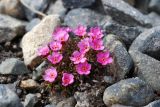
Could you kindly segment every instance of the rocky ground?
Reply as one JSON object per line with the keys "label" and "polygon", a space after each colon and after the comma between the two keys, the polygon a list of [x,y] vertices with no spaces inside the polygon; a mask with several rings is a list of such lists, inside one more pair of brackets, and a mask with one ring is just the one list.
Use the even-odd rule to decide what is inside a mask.
{"label": "rocky ground", "polygon": [[[160,0],[84,0],[11,0],[0,0],[0,107],[160,107],[160,29]],[[113,54],[114,62],[101,73],[107,71],[110,75],[105,74],[99,79],[91,79],[92,82],[87,82],[80,85],[79,89],[68,97],[65,97],[58,92],[53,94],[48,92],[44,86],[41,76],[48,63],[41,60],[36,54],[37,48],[51,39],[51,33],[56,26],[62,25],[66,25],[73,28],[79,24],[79,23],[88,26],[101,26],[105,33],[104,41],[107,48]]]}

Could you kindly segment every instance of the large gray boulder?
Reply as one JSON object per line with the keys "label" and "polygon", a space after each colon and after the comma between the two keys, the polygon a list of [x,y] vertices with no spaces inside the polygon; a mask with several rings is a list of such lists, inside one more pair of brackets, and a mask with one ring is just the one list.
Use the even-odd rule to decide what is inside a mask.
{"label": "large gray boulder", "polygon": [[137,76],[136,78],[132,78],[124,80],[121,80],[121,81],[106,88],[106,89],[103,95],[103,100],[106,105],[109,106],[116,104],[120,104],[128,106],[133,106],[137,107],[146,105],[147,104],[153,100],[154,96],[154,92],[151,87],[150,87],[142,80],[140,80]]}
{"label": "large gray boulder", "polygon": [[156,84],[160,82],[160,48],[160,26],[150,29],[145,31],[137,37],[131,46],[129,50],[129,52],[134,62],[135,66],[138,69],[135,69],[135,75],[136,73],[138,77],[145,81],[150,85],[151,85],[153,89],[157,91],[159,94],[160,90],[160,84]]}
{"label": "large gray boulder", "polygon": [[113,17],[113,19],[117,21],[122,24],[130,26],[137,26],[137,25],[139,26],[150,27],[152,26],[151,21],[151,19],[147,16],[143,15],[143,14],[133,7],[131,6],[127,3],[122,0],[102,0],[102,3],[105,10],[106,14],[108,14]]}
{"label": "large gray boulder", "polygon": [[124,45],[125,44],[128,48],[135,39],[144,29],[143,28],[135,27],[131,27],[122,25],[115,22],[111,20],[106,20],[106,22],[102,24],[103,28],[104,29],[106,34],[113,34],[118,37],[122,42],[123,40]]}
{"label": "large gray boulder", "polygon": [[86,9],[78,8],[76,9],[72,9],[71,11],[67,12],[69,13],[65,16],[64,23],[69,26],[74,28],[78,26],[79,24],[87,26],[97,26],[100,22],[100,21],[104,19],[104,16],[103,15],[96,12],[90,9]]}

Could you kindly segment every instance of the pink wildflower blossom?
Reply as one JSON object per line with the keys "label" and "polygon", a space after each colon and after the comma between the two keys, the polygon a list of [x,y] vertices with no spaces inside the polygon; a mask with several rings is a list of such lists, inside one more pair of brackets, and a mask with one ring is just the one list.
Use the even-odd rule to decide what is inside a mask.
{"label": "pink wildflower blossom", "polygon": [[75,35],[79,36],[83,36],[87,33],[86,32],[87,27],[80,25],[74,30]]}
{"label": "pink wildflower blossom", "polygon": [[86,58],[83,56],[86,56],[82,53],[78,51],[74,51],[71,57],[70,56],[70,60],[74,62],[74,64],[82,63],[86,61]]}
{"label": "pink wildflower blossom", "polygon": [[61,43],[57,41],[54,41],[49,44],[49,45],[51,49],[51,50],[56,51],[60,50],[62,48],[62,44]]}
{"label": "pink wildflower blossom", "polygon": [[49,54],[49,50],[50,51],[48,46],[46,45],[44,46],[40,48],[39,48],[37,52],[38,56],[45,56]]}
{"label": "pink wildflower blossom", "polygon": [[89,38],[86,38],[82,40],[78,43],[78,46],[80,50],[80,52],[85,53],[89,51],[90,47],[89,42]]}
{"label": "pink wildflower blossom", "polygon": [[57,28],[53,34],[53,39],[57,41],[64,42],[68,40],[69,36],[68,32],[71,31],[69,29],[61,28]]}
{"label": "pink wildflower blossom", "polygon": [[77,72],[81,75],[86,75],[90,74],[91,66],[88,62],[84,62],[84,63],[77,64],[76,67]]}
{"label": "pink wildflower blossom", "polygon": [[55,80],[57,76],[57,72],[55,68],[53,67],[50,68],[45,71],[45,75],[43,75],[43,79],[46,81],[51,82],[55,81]]}
{"label": "pink wildflower blossom", "polygon": [[73,30],[69,27],[64,27],[63,29],[67,32],[71,32]]}
{"label": "pink wildflower blossom", "polygon": [[62,81],[62,85],[65,86],[67,86],[73,83],[74,81],[74,76],[71,74],[67,73],[63,73]]}
{"label": "pink wildflower blossom", "polygon": [[110,53],[107,51],[105,52],[99,52],[97,55],[97,62],[101,63],[102,65],[106,65],[112,63],[113,61],[112,57],[110,57]]}
{"label": "pink wildflower blossom", "polygon": [[57,52],[53,52],[51,56],[50,54],[47,58],[52,64],[56,64],[60,62],[61,61],[63,57],[62,54],[61,54]]}
{"label": "pink wildflower blossom", "polygon": [[92,27],[91,29],[90,27],[90,32],[88,34],[92,39],[93,40],[102,38],[104,36],[101,29],[99,28],[101,27]]}
{"label": "pink wildflower blossom", "polygon": [[103,40],[99,39],[95,39],[95,40],[90,41],[90,45],[92,49],[97,50],[103,50],[104,48],[103,44]]}

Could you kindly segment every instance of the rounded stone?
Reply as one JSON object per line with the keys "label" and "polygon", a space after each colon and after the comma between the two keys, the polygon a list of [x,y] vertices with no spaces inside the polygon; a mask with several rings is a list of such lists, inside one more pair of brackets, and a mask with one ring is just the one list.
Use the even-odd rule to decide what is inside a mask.
{"label": "rounded stone", "polygon": [[120,104],[128,106],[143,106],[147,104],[151,101],[152,101],[154,97],[154,93],[152,89],[152,88],[149,87],[145,82],[141,80],[137,77],[136,78],[132,78],[124,80],[122,80],[119,82],[110,86],[107,88],[106,89],[104,93],[103,98],[104,103],[108,106],[110,106],[114,104]]}
{"label": "rounded stone", "polygon": [[0,107],[23,107],[20,101],[20,100],[17,95],[6,86],[1,84],[0,87]]}
{"label": "rounded stone", "polygon": [[8,74],[17,75],[21,75],[29,73],[29,71],[23,62],[18,59],[14,58],[11,58],[7,59],[0,64],[0,74]]}
{"label": "rounded stone", "polygon": [[160,82],[160,26],[156,26],[158,27],[155,27],[145,31],[138,36],[134,41],[131,46],[129,50],[129,52],[134,62],[136,68],[135,73],[138,77],[148,83],[153,89],[159,93],[160,93],[160,84],[156,84]]}

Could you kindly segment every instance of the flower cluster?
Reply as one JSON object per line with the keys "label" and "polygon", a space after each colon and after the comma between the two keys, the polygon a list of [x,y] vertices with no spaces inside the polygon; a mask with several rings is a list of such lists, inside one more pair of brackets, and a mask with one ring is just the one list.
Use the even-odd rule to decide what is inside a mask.
{"label": "flower cluster", "polygon": [[[71,29],[68,27],[59,27],[53,32],[52,36],[53,38],[51,42],[44,46],[38,49],[38,55],[43,57],[47,59],[52,65],[51,67],[46,70],[43,76],[43,79],[48,82],[51,83],[55,81],[60,77],[62,82],[60,83],[64,86],[67,86],[71,84],[75,81],[75,72],[79,75],[89,75],[91,72],[92,65],[91,64],[89,55],[90,51],[94,52],[95,55],[96,53],[96,62],[97,62],[103,66],[110,64],[113,60],[111,56],[110,55],[109,51],[105,50],[102,39],[104,35],[100,27],[91,27],[87,33],[87,27],[80,25],[75,29]],[[76,39],[72,39],[75,38],[70,36],[70,32],[74,33]],[[68,71],[67,67],[71,69]],[[71,44],[74,43],[76,44]],[[65,47],[68,46],[67,48]],[[64,64],[67,63],[66,65]]]}

